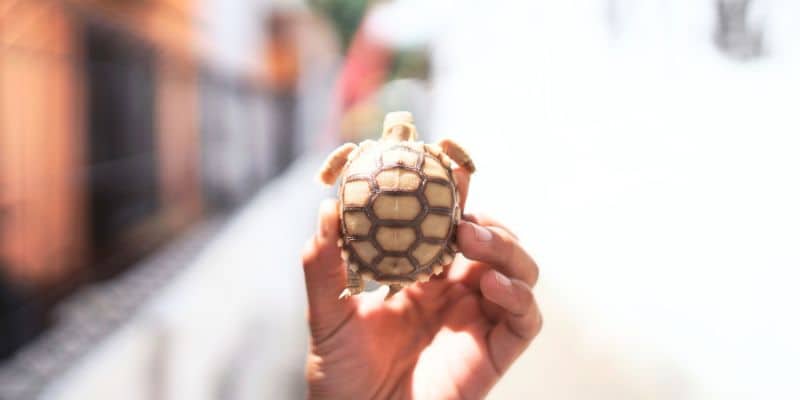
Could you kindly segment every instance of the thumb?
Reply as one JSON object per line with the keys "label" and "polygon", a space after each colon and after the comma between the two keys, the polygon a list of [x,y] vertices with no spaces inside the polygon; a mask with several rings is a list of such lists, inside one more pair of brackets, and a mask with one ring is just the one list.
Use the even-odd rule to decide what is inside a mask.
{"label": "thumb", "polygon": [[341,258],[337,242],[339,238],[339,221],[338,206],[335,200],[330,199],[324,201],[320,206],[318,228],[316,234],[309,241],[302,257],[309,308],[308,315],[312,338],[316,340],[324,339],[337,330],[354,311],[353,298],[338,300],[339,293],[346,286],[346,277],[345,266]]}

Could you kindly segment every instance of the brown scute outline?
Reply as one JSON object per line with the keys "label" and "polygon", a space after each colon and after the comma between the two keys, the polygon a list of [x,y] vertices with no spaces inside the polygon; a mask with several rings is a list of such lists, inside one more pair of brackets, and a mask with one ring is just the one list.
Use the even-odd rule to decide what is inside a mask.
{"label": "brown scute outline", "polygon": [[[342,199],[344,187],[347,183],[355,181],[367,181],[370,188],[370,196],[365,206],[342,206],[341,213],[341,230],[343,238],[343,248],[350,253],[349,262],[355,262],[361,270],[371,271],[376,281],[383,282],[414,282],[420,273],[432,274],[432,266],[437,263],[442,264],[444,252],[455,256],[455,228],[460,215],[454,215],[461,211],[458,206],[459,199],[450,167],[443,164],[435,155],[412,148],[405,144],[400,143],[382,149],[376,158],[376,168],[370,175],[356,174],[346,176],[339,188],[339,198]],[[379,194],[391,196],[415,196],[421,206],[421,210],[412,221],[379,219],[374,213],[372,207]],[[415,230],[415,240],[406,251],[385,251],[376,240],[376,232],[379,227],[409,227]],[[416,173],[421,178],[417,189],[413,191],[391,190],[379,190],[376,179],[378,174],[384,171],[398,168]],[[427,238],[422,235],[421,226],[423,219],[430,214],[450,216],[452,223],[444,239]],[[441,207],[430,207],[424,193],[424,189],[428,183],[437,183],[450,187],[452,204],[451,208]],[[383,274],[376,268],[386,256],[407,258],[415,269],[408,274],[400,275]],[[348,235],[343,216],[348,212],[363,212],[371,222],[370,229],[367,235]],[[398,149],[414,153],[418,157],[414,167],[399,163],[383,165],[383,153]],[[441,249],[426,265],[420,265],[417,259],[412,256],[412,251],[421,243],[440,244]],[[440,163],[447,172],[449,179],[428,177],[423,171],[426,155]],[[379,253],[372,259],[372,263],[365,262],[350,244],[357,241],[368,241]],[[371,147],[370,151],[377,150]]]}

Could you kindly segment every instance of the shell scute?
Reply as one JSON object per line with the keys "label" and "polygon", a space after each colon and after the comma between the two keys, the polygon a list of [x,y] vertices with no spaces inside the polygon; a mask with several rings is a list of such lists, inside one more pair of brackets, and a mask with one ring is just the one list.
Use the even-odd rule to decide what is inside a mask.
{"label": "shell scute", "polygon": [[349,211],[344,213],[343,220],[347,231],[350,235],[359,236],[368,235],[372,225],[372,223],[364,211]]}
{"label": "shell scute", "polygon": [[382,248],[387,251],[399,252],[406,251],[416,240],[416,233],[414,229],[409,227],[379,227],[376,234],[376,240]]}
{"label": "shell scute", "polygon": [[447,185],[436,182],[428,182],[425,186],[424,194],[430,207],[434,207],[451,208],[453,205],[453,189],[452,185]]}
{"label": "shell scute", "polygon": [[435,214],[428,214],[423,220],[421,224],[421,229],[423,237],[433,239],[445,239],[450,229],[449,225],[451,220],[451,216]]}
{"label": "shell scute", "polygon": [[378,193],[372,205],[372,210],[376,218],[380,220],[386,220],[413,221],[422,210],[422,206],[418,198],[414,196],[399,195],[383,193]]}
{"label": "shell scute", "polygon": [[417,151],[403,146],[396,146],[386,151],[382,155],[382,163],[386,166],[394,166],[396,165],[412,167],[416,165],[420,155]]}
{"label": "shell scute", "polygon": [[343,193],[342,202],[346,207],[351,206],[365,206],[370,198],[371,190],[369,182],[364,180],[345,182]]}
{"label": "shell scute", "polygon": [[403,191],[412,192],[418,189],[422,179],[419,174],[414,171],[401,168],[393,168],[379,172],[376,177],[377,185],[380,190]]}

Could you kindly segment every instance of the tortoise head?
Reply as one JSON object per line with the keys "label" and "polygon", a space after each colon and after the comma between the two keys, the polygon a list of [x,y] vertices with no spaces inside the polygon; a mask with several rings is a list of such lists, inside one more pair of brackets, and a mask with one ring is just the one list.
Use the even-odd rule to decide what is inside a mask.
{"label": "tortoise head", "polygon": [[390,141],[413,141],[417,139],[417,133],[412,114],[407,111],[394,111],[386,114],[383,125],[382,139]]}

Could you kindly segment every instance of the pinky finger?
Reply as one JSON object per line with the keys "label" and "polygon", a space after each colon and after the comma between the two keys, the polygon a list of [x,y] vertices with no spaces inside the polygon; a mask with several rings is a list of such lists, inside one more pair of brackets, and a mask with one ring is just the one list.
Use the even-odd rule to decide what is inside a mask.
{"label": "pinky finger", "polygon": [[506,371],[511,364],[527,347],[540,331],[542,326],[542,318],[530,287],[520,280],[511,279],[496,271],[489,271],[482,276],[480,284],[482,294],[486,299],[502,308],[506,315],[492,329],[488,337],[488,347],[495,369],[501,374]]}

